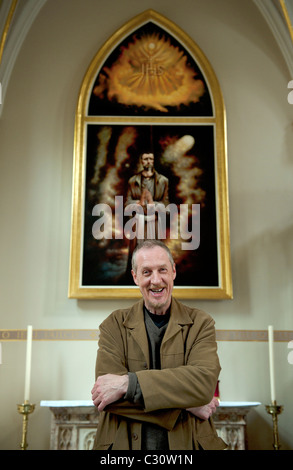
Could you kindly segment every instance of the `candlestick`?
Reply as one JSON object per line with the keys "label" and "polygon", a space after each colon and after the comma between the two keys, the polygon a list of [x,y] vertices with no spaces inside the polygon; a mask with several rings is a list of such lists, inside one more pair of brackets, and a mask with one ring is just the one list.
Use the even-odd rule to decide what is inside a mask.
{"label": "candlestick", "polygon": [[274,361],[274,353],[273,349],[274,337],[274,330],[272,325],[268,325],[268,332],[269,352],[269,356],[270,376],[271,398],[271,402],[273,406],[276,401],[275,384]]}
{"label": "candlestick", "polygon": [[34,411],[35,407],[35,405],[27,402],[26,403],[17,405],[18,411],[19,413],[23,415],[22,434],[22,440],[20,445],[21,449],[22,450],[26,450],[28,446],[27,439],[28,419],[28,415]]}
{"label": "candlestick", "polygon": [[31,366],[32,345],[32,327],[30,324],[27,328],[27,340],[26,359],[25,380],[24,402],[25,403],[29,403],[30,389]]}
{"label": "candlestick", "polygon": [[272,415],[273,423],[273,446],[274,450],[279,450],[280,448],[279,438],[278,429],[278,416],[283,410],[283,406],[277,405],[276,400],[274,403],[270,405],[266,405],[266,411],[270,414]]}

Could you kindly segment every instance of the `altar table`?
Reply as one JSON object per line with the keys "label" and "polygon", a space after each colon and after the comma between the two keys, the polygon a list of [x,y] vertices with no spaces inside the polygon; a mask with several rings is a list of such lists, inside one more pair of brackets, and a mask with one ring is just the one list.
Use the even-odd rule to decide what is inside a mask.
{"label": "altar table", "polygon": [[[41,407],[47,407],[52,411],[50,450],[91,450],[93,445],[99,416],[97,408],[93,406],[92,401],[40,401]],[[228,445],[229,450],[245,450],[247,447],[246,441],[247,435],[247,427],[246,416],[251,409],[262,404],[258,402],[221,402],[216,412],[213,416],[213,420],[218,434]]]}

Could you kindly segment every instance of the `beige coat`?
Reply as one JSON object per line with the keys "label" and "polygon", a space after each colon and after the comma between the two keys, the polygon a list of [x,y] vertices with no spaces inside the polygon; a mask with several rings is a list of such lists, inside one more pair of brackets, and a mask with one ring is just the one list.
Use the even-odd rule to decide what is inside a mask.
{"label": "beige coat", "polygon": [[113,312],[100,326],[100,335],[96,366],[96,377],[108,373],[124,375],[129,371],[136,372],[143,396],[145,408],[122,400],[109,406],[100,415],[94,448],[96,450],[105,450],[109,448],[113,450],[141,450],[141,426],[143,422],[155,423],[168,430],[169,450],[216,449],[223,449],[227,446],[217,435],[211,419],[204,422],[185,410],[186,408],[202,406],[212,400],[220,368],[215,339],[214,320],[203,311],[185,306],[173,298],[169,323],[161,345],[161,370],[150,370],[148,342],[144,321],[143,308],[143,299],[130,308]]}
{"label": "beige coat", "polygon": [[[168,190],[169,184],[168,179],[164,176],[155,171],[154,174],[155,174],[154,191],[153,198],[154,202],[161,202],[166,206],[169,202]],[[131,203],[135,200],[140,200],[142,193],[142,172],[135,175],[129,179],[128,184],[128,192],[126,201],[126,205]]]}

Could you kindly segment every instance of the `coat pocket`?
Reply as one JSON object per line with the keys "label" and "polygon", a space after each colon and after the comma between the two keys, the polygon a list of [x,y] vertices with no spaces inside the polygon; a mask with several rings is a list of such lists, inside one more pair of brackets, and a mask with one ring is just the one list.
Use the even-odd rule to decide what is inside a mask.
{"label": "coat pocket", "polygon": [[193,434],[193,438],[194,448],[197,450],[223,450],[227,448],[227,444],[218,436],[214,426],[213,420],[211,418],[207,420],[203,421],[196,418],[194,421]]}
{"label": "coat pocket", "polygon": [[224,450],[227,448],[227,444],[219,437],[217,436],[212,434],[212,435],[204,437],[197,437],[196,441],[197,441],[198,446],[195,447],[199,449],[200,450]]}
{"label": "coat pocket", "polygon": [[110,451],[112,448],[113,444],[112,443],[110,444],[101,444],[94,446],[93,450],[100,451]]}

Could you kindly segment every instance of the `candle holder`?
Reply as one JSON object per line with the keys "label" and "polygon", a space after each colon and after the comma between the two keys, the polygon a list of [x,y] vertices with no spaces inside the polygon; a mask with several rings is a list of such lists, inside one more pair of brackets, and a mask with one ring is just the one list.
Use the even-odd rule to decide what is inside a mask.
{"label": "candle holder", "polygon": [[18,404],[17,407],[19,413],[23,415],[22,430],[22,440],[20,445],[21,449],[22,450],[26,450],[28,446],[27,439],[28,418],[29,414],[31,414],[34,410],[36,405],[32,404],[31,404],[27,401],[26,400],[24,404]]}
{"label": "candle holder", "polygon": [[283,406],[279,405],[278,406],[275,400],[272,405],[266,405],[266,410],[268,413],[272,415],[273,423],[273,436],[274,440],[273,445],[274,450],[279,450],[280,448],[279,438],[278,429],[278,416],[283,410]]}

